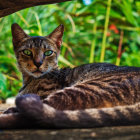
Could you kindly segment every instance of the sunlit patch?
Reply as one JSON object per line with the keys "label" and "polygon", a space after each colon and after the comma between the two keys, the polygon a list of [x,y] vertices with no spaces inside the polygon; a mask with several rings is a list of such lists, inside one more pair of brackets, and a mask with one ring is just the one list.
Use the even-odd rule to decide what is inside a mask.
{"label": "sunlit patch", "polygon": [[89,5],[95,0],[83,0],[84,5]]}

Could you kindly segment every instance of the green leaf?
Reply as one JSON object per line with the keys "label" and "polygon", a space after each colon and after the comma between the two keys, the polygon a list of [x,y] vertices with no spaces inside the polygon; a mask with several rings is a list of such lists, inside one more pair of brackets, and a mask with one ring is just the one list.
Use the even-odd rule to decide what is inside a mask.
{"label": "green leaf", "polygon": [[6,78],[1,72],[0,74],[0,92],[2,92],[6,90]]}
{"label": "green leaf", "polygon": [[67,66],[74,67],[74,65],[72,64],[61,55],[60,55],[58,59],[59,59],[59,61],[67,65]]}

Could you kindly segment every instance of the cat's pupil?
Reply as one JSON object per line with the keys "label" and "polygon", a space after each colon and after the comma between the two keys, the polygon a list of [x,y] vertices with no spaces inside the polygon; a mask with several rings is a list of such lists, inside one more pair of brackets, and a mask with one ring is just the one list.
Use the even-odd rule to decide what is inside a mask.
{"label": "cat's pupil", "polygon": [[50,51],[47,51],[43,54],[46,56],[48,56],[52,55],[53,51],[49,50]]}
{"label": "cat's pupil", "polygon": [[30,50],[25,49],[24,51],[23,49],[23,53],[29,56],[33,54],[32,53]]}

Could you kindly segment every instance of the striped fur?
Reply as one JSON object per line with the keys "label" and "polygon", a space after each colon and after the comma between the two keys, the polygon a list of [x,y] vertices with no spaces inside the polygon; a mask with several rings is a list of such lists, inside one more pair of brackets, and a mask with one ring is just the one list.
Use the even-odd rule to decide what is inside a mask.
{"label": "striped fur", "polygon": [[[10,109],[5,113],[12,112],[14,114],[8,114],[0,116],[0,127],[3,128],[25,127],[29,127],[33,124],[34,127],[67,127],[65,128],[74,127],[91,127],[100,126],[121,125],[140,124],[140,68],[136,67],[124,67],[126,66],[119,67],[111,64],[103,63],[86,64],[73,68],[74,69],[68,68],[58,69],[57,63],[57,59],[60,52],[60,48],[62,41],[63,29],[64,31],[62,24],[54,30],[49,36],[45,37],[31,37],[24,33],[24,32],[16,23],[12,27],[13,42],[14,48],[18,63],[20,69],[23,75],[23,86],[19,92],[16,102],[16,109]],[[53,54],[47,57],[44,57],[44,52],[47,50],[52,50]],[[32,52],[32,56],[26,56],[23,52],[26,48]],[[19,126],[19,121],[25,122]],[[11,124],[6,125],[9,121]],[[33,71],[38,71],[37,73]],[[32,122],[29,124],[27,123]]]}
{"label": "striped fur", "polygon": [[88,128],[97,127],[110,126],[131,125],[136,125],[140,124],[140,103],[135,104],[133,105],[119,106],[110,108],[92,109],[78,110],[72,111],[68,110],[64,111],[57,110],[46,104],[43,104],[41,100],[35,95],[30,95],[26,94],[28,95],[23,95],[19,97],[17,97],[16,101],[16,105],[19,112],[17,113],[8,114],[4,114],[0,116],[0,127],[1,129],[18,128]]}
{"label": "striped fur", "polygon": [[[43,102],[57,109],[62,110],[73,110],[77,109],[96,108],[111,107],[116,106],[131,105],[136,103],[140,101],[140,69],[133,67],[118,67],[114,65],[106,64],[100,64],[88,64],[72,69],[62,69],[54,72],[54,77],[49,73],[40,78],[31,80],[28,84],[24,89],[20,91],[20,95],[22,94],[33,93],[38,95],[42,98]],[[48,77],[51,75],[51,80],[45,80],[50,78]],[[88,76],[86,74],[88,70]],[[81,73],[81,69],[83,69],[82,71]],[[85,69],[84,71],[83,66]],[[63,77],[63,79],[60,78]],[[52,79],[52,84],[51,82]],[[30,87],[30,92],[29,90]]]}

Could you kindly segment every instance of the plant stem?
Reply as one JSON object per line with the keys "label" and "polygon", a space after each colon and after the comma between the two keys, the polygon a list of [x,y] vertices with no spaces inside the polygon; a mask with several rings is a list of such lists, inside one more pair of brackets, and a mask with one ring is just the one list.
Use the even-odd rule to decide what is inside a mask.
{"label": "plant stem", "polygon": [[108,0],[108,4],[107,9],[105,21],[104,30],[103,38],[102,42],[101,51],[100,62],[103,62],[104,60],[105,52],[106,42],[108,27],[109,21],[109,17],[110,13],[111,5],[112,0]]}
{"label": "plant stem", "polygon": [[63,55],[63,58],[67,49],[64,45],[61,52],[62,57]]}
{"label": "plant stem", "polygon": [[69,49],[67,50],[71,53],[72,57],[76,57],[75,56],[72,49],[71,48],[66,42],[67,42],[69,41],[64,42],[64,40],[62,45],[64,45],[62,46],[66,48],[65,52],[63,53],[63,48],[62,50],[62,54],[64,54],[64,55],[61,56],[64,56],[65,54],[66,50]]}
{"label": "plant stem", "polygon": [[24,20],[26,19],[18,12],[15,13],[19,16],[19,18],[27,25],[25,26],[29,27],[29,25],[27,21],[28,20]]}
{"label": "plant stem", "polygon": [[73,69],[74,65],[72,64],[66,59],[61,55],[60,54],[58,60],[62,63],[67,65],[68,66],[72,67]]}
{"label": "plant stem", "polygon": [[134,27],[122,26],[118,26],[117,28],[124,30],[132,31],[136,31],[140,32],[140,27]]}
{"label": "plant stem", "polygon": [[89,63],[93,63],[94,61],[95,50],[96,38],[96,37],[97,23],[95,19],[95,22],[93,26],[93,32],[94,38],[92,42],[90,52]]}
{"label": "plant stem", "polygon": [[117,56],[116,65],[120,65],[120,61],[122,54],[122,48],[123,36],[124,32],[122,31],[121,31],[119,44],[118,48],[118,52]]}
{"label": "plant stem", "polygon": [[79,2],[75,1],[74,0],[74,4],[73,8],[72,13],[76,13],[77,7],[77,3]]}
{"label": "plant stem", "polygon": [[38,14],[35,12],[33,12],[35,16],[37,23],[39,31],[39,35],[42,36],[43,36],[41,23],[40,22]]}

